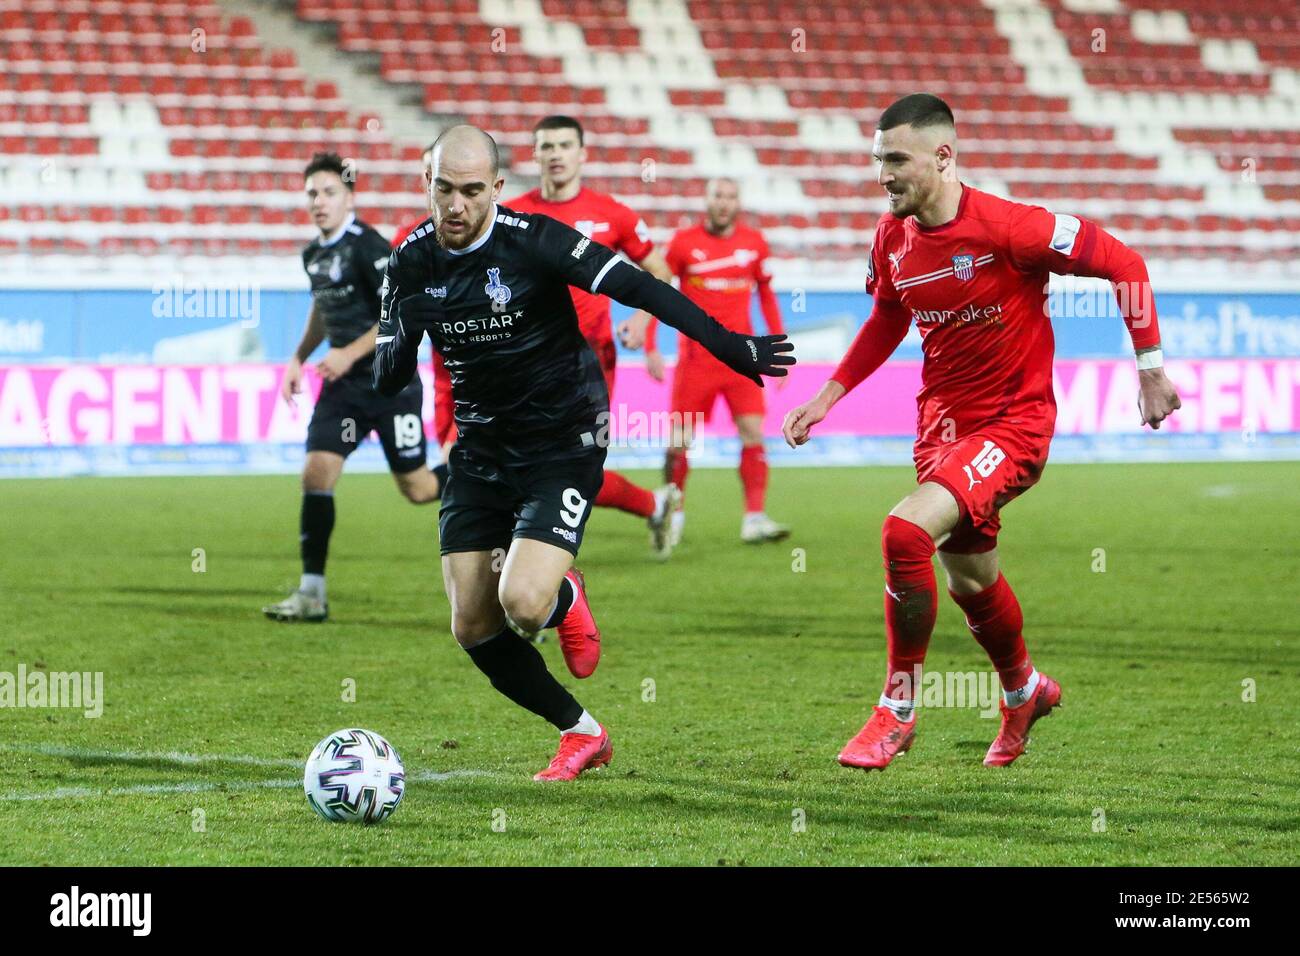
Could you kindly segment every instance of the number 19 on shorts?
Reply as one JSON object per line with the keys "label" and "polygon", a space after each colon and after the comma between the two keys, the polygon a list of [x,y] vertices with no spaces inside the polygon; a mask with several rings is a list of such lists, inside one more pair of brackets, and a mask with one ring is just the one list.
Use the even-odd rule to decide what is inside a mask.
{"label": "number 19 on shorts", "polygon": [[422,436],[422,424],[420,416],[413,414],[399,414],[394,416],[394,444],[397,449],[415,447],[420,444]]}

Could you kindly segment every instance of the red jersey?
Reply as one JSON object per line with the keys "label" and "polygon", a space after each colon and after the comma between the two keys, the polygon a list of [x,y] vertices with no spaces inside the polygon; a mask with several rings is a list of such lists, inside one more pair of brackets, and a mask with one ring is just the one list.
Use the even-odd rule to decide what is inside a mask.
{"label": "red jersey", "polygon": [[[751,297],[756,285],[769,334],[781,334],[783,330],[779,307],[771,286],[771,277],[767,266],[770,250],[760,231],[737,222],[730,236],[714,235],[701,224],[680,230],[671,239],[665,255],[668,266],[679,279],[681,292],[728,329],[745,334],[753,334],[750,310]],[[684,336],[680,340],[679,362],[696,360],[705,357],[712,358],[700,344]],[[646,332],[646,351],[655,351],[657,322],[652,321]]]}
{"label": "red jersey", "polygon": [[1139,257],[1090,221],[1003,199],[964,185],[956,217],[943,225],[925,228],[913,216],[901,220],[887,213],[879,220],[868,264],[867,290],[873,297],[874,339],[866,325],[834,378],[851,389],[895,347],[914,321],[922,337],[924,359],[918,403],[918,445],[950,441],[993,423],[1008,424],[1030,435],[1051,436],[1056,412],[1052,381],[1054,339],[1047,302],[1049,273],[1101,276],[1142,290],[1132,301],[1123,295],[1120,307],[1137,347],[1158,342],[1158,331],[1145,268]]}
{"label": "red jersey", "polygon": [[[592,240],[622,253],[634,262],[641,263],[654,249],[646,224],[636,212],[606,194],[582,187],[574,198],[561,202],[546,201],[538,188],[503,204],[514,211],[544,214],[567,224]],[[582,332],[594,348],[613,341],[609,298],[571,287],[570,291]]]}
{"label": "red jersey", "polygon": [[392,240],[391,244],[392,248],[396,249],[408,235],[425,222],[429,217],[413,221],[400,228]]}

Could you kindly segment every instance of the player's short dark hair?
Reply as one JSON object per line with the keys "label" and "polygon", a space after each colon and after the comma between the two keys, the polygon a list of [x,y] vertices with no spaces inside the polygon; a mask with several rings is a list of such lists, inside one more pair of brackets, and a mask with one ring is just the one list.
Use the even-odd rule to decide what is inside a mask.
{"label": "player's short dark hair", "polygon": [[913,93],[898,99],[881,114],[876,128],[883,130],[887,130],[904,125],[911,125],[915,130],[941,125],[947,125],[955,128],[955,122],[952,110],[946,102],[937,96],[926,93]]}
{"label": "player's short dark hair", "polygon": [[569,116],[556,114],[545,117],[536,124],[533,129],[534,137],[538,131],[549,130],[574,129],[577,134],[580,147],[584,144],[584,129],[578,120]]}
{"label": "player's short dark hair", "polygon": [[343,158],[334,152],[327,151],[315,153],[305,169],[303,175],[305,179],[317,172],[332,172],[338,175],[349,190],[355,190],[355,172],[348,174],[350,164],[346,163]]}

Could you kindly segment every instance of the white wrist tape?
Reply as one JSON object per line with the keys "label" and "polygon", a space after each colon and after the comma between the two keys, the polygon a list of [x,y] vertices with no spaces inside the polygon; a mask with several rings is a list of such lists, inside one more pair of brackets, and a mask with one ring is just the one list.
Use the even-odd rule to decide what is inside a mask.
{"label": "white wrist tape", "polygon": [[1158,348],[1151,351],[1141,353],[1136,355],[1136,366],[1138,370],[1145,370],[1163,367],[1163,354],[1161,349]]}

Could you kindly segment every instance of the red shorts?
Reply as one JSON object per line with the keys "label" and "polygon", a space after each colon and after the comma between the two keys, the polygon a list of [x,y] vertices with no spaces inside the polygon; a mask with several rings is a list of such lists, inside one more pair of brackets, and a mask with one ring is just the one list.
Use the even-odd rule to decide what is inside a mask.
{"label": "red shorts", "polygon": [[598,341],[588,340],[590,346],[596,354],[606,381],[607,388],[611,401],[614,389],[617,353],[616,346],[612,339]]}
{"label": "red shorts", "polygon": [[454,404],[450,379],[445,369],[439,363],[435,363],[434,374],[434,412],[435,438],[440,448],[456,438],[456,428],[454,418]]}
{"label": "red shorts", "polygon": [[756,384],[718,362],[686,359],[676,366],[673,379],[671,402],[671,412],[685,416],[701,414],[706,422],[710,420],[713,408],[719,395],[725,399],[733,418],[745,415],[765,415],[764,391]]}
{"label": "red shorts", "polygon": [[958,524],[939,549],[950,553],[965,554],[986,552],[995,548],[1000,527],[999,509],[1036,483],[1046,463],[1051,438],[991,426],[959,441],[917,445],[913,452],[919,483],[933,481],[942,485],[954,495],[962,512]]}

